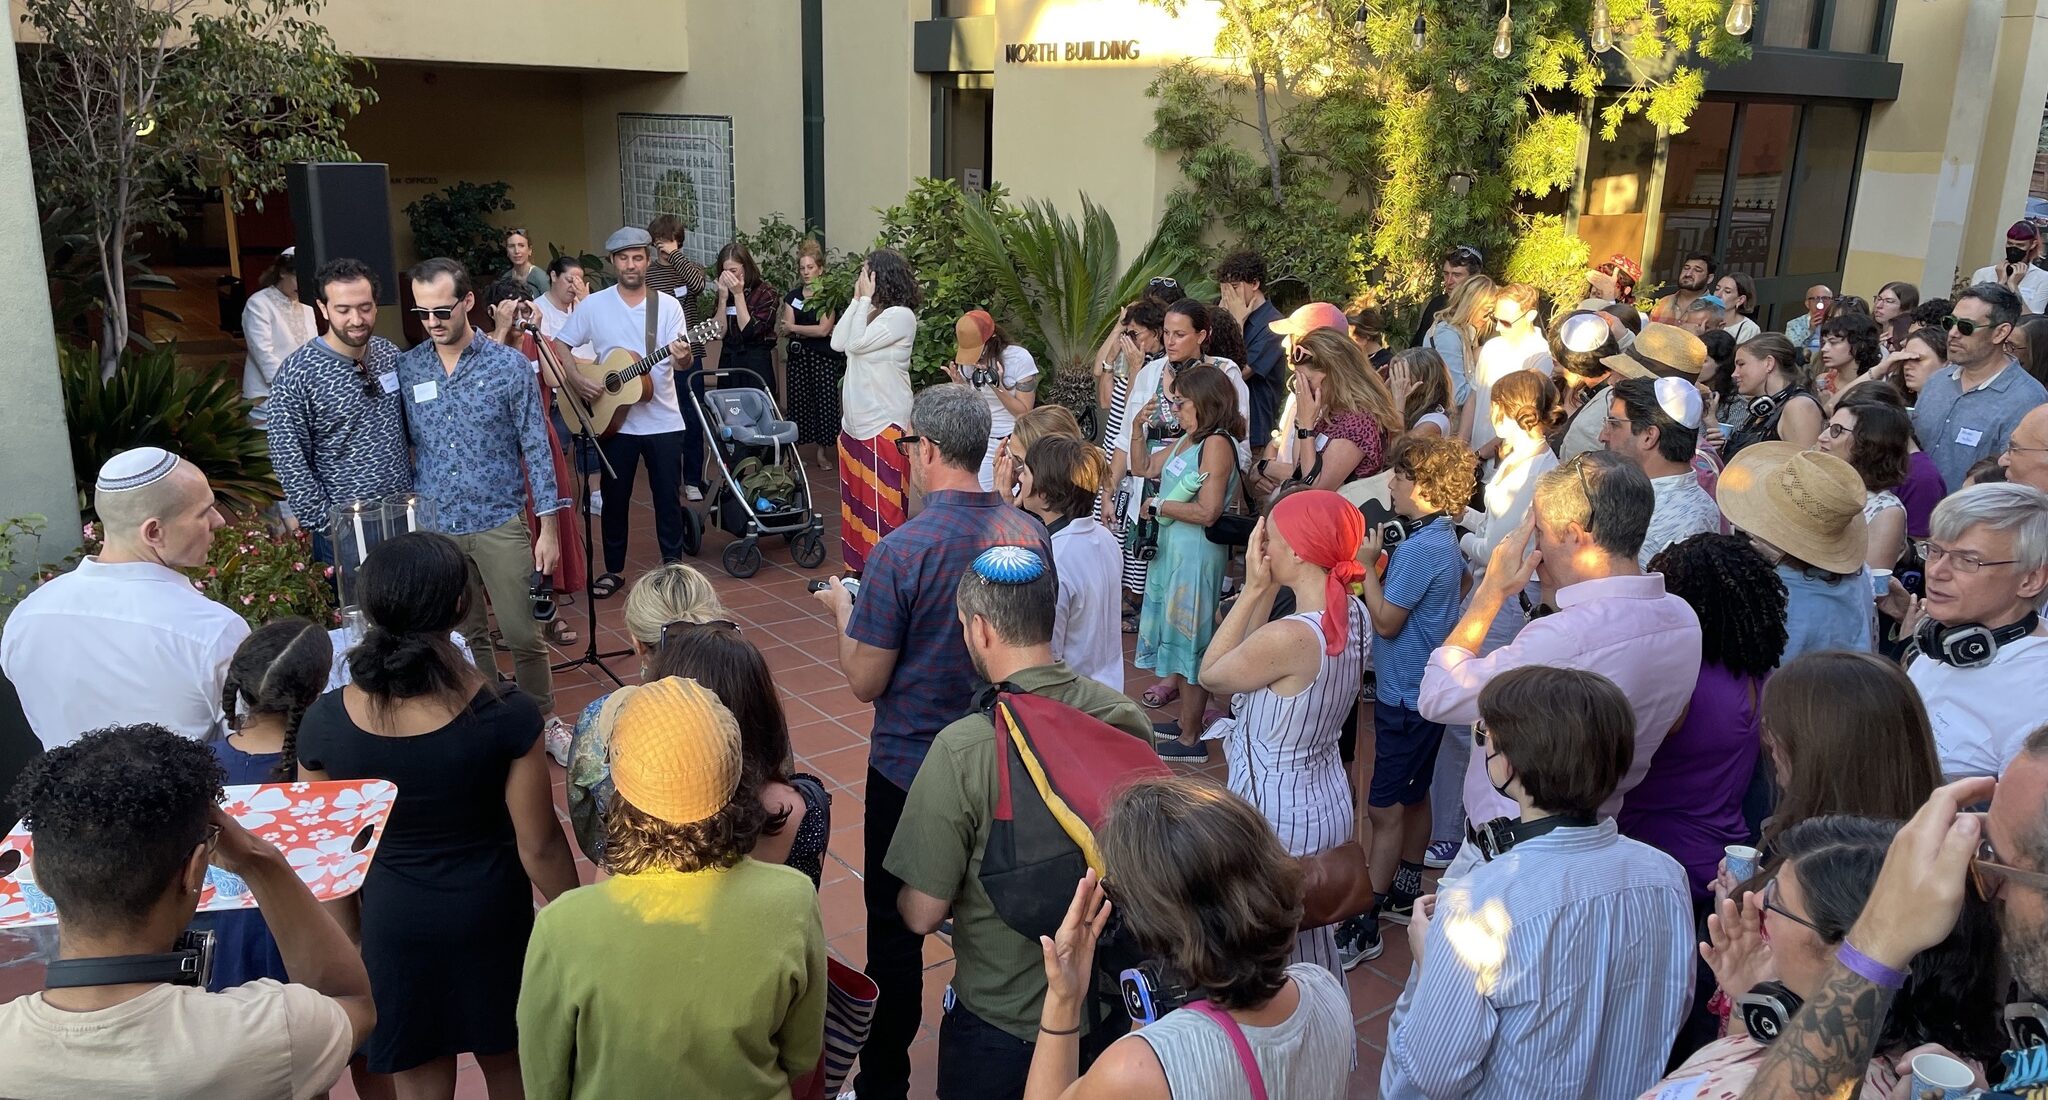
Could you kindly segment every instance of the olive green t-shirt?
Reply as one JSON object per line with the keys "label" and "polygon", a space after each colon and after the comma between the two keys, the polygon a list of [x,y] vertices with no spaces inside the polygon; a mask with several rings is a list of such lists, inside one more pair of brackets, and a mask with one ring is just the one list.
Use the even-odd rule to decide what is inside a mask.
{"label": "olive green t-shirt", "polygon": [[[978,878],[997,796],[996,756],[993,725],[986,714],[976,713],[953,722],[938,733],[915,778],[884,863],[886,870],[923,894],[951,901],[955,961],[954,992],[963,1006],[987,1022],[1027,1042],[1036,1038],[1045,984],[1041,946],[1004,924]],[[1150,742],[1152,726],[1144,711],[1128,697],[1078,673],[1062,662],[1023,670],[1008,679],[1021,690],[1066,704]]]}

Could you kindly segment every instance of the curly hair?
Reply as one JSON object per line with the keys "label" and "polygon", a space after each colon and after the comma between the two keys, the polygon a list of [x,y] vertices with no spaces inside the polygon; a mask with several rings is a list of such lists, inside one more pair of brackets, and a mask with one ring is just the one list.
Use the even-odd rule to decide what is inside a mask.
{"label": "curly hair", "polygon": [[610,875],[629,875],[653,871],[689,872],[731,868],[754,849],[768,815],[760,797],[760,781],[751,768],[743,768],[737,790],[725,807],[708,819],[680,825],[660,820],[635,807],[621,795],[615,795],[604,816],[603,864]]}
{"label": "curly hair", "polygon": [[1471,497],[1477,483],[1478,459],[1469,446],[1456,438],[1406,436],[1397,442],[1388,460],[1388,466],[1415,482],[1417,493],[1436,508],[1456,512]]}
{"label": "curly hair", "polygon": [[878,249],[868,254],[865,262],[874,281],[874,288],[871,298],[872,316],[878,316],[881,311],[892,306],[902,306],[914,311],[922,306],[922,289],[908,260],[901,253],[891,249]]}
{"label": "curly hair", "polygon": [[1853,359],[1860,370],[1867,370],[1876,365],[1883,357],[1879,325],[1866,313],[1848,312],[1824,320],[1820,326],[1821,336],[1838,335],[1848,341]]}
{"label": "curly hair", "polygon": [[1788,593],[1776,571],[1745,537],[1703,532],[1668,546],[1651,559],[1647,572],[1663,574],[1665,590],[1690,604],[1702,627],[1702,663],[1718,665],[1737,675],[1765,678],[1777,667],[1788,640],[1786,620]]}
{"label": "curly hair", "polygon": [[99,729],[32,759],[12,790],[35,844],[35,877],[38,887],[56,902],[64,924],[74,930],[115,930],[133,927],[146,920],[206,836],[210,809],[223,798],[224,771],[209,746],[152,723]]}
{"label": "curly hair", "polygon": [[1213,306],[1210,310],[1210,328],[1206,347],[1209,355],[1221,359],[1228,359],[1242,367],[1248,362],[1249,354],[1243,328],[1228,310]]}
{"label": "curly hair", "polygon": [[331,673],[334,646],[324,630],[307,619],[292,617],[265,623],[243,640],[230,662],[222,691],[222,710],[230,729],[241,729],[244,717],[273,714],[283,716],[284,738],[280,759],[271,776],[276,781],[289,781],[296,775],[296,737],[306,710],[324,693]]}
{"label": "curly hair", "polygon": [[1915,327],[1945,332],[1942,326],[1943,319],[1951,313],[1953,308],[1953,300],[1943,297],[1923,300],[1909,312]]}
{"label": "curly hair", "polygon": [[1214,277],[1218,283],[1245,283],[1263,287],[1268,281],[1268,270],[1266,262],[1258,252],[1246,250],[1229,254],[1222,259],[1215,270]]}

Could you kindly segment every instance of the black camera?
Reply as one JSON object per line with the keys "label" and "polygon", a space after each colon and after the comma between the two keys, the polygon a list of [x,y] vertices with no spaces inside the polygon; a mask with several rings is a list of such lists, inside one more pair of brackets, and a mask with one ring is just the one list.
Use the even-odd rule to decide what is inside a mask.
{"label": "black camera", "polygon": [[556,616],[556,607],[554,585],[551,575],[536,570],[531,576],[529,594],[532,618],[539,622],[551,622]]}
{"label": "black camera", "polygon": [[983,388],[1000,385],[1001,379],[996,368],[983,364],[977,364],[970,373],[969,378],[970,384],[977,388]]}
{"label": "black camera", "polygon": [[[860,585],[859,579],[853,578],[841,578],[840,583],[846,590],[850,598],[857,598]],[[823,591],[833,583],[832,578],[810,580],[807,587],[810,592],[815,593]]]}
{"label": "black camera", "polygon": [[1143,513],[1141,504],[1141,516],[1136,522],[1132,538],[1131,553],[1133,560],[1141,562],[1150,562],[1156,559],[1158,553],[1159,531],[1159,522],[1155,515]]}
{"label": "black camera", "polygon": [[1359,507],[1369,535],[1375,532],[1379,534],[1383,551],[1391,553],[1410,533],[1409,523],[1376,499],[1369,499]]}

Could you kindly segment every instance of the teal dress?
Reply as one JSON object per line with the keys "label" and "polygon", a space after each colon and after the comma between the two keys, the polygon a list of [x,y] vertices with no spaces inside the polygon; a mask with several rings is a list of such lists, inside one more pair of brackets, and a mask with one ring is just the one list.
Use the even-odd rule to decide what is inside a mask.
{"label": "teal dress", "polygon": [[[1164,677],[1177,674],[1196,684],[1200,662],[1213,634],[1223,581],[1229,558],[1229,548],[1208,540],[1205,527],[1161,517],[1157,556],[1148,570],[1135,663]],[[1194,499],[1194,482],[1200,473],[1200,445],[1189,445],[1170,455],[1161,471],[1161,499]],[[1234,459],[1226,496],[1236,491],[1237,475]]]}

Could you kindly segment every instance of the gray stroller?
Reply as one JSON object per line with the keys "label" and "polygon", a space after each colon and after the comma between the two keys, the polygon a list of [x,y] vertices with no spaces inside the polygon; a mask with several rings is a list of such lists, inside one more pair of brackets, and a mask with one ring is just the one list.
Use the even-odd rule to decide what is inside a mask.
{"label": "gray stroller", "polygon": [[[706,370],[692,377],[689,388],[693,410],[706,426],[711,451],[721,476],[711,487],[703,505],[705,517],[715,517],[717,526],[734,537],[722,552],[722,563],[728,574],[742,579],[757,574],[763,561],[758,539],[764,535],[782,535],[796,565],[815,570],[825,558],[822,516],[813,510],[807,475],[794,450],[799,427],[782,417],[759,375],[749,369]],[[700,552],[706,520],[687,507],[685,550],[694,557]],[[718,380],[717,388],[707,388],[706,380]]]}

